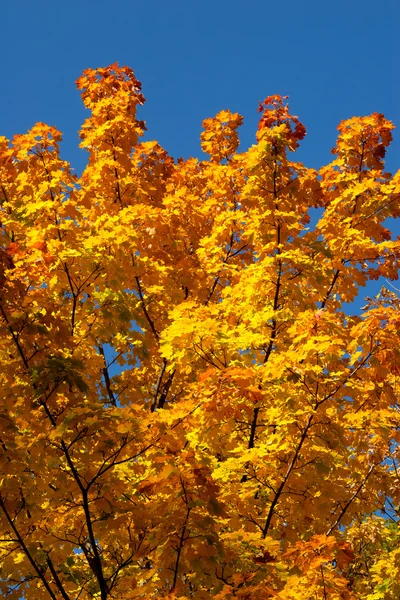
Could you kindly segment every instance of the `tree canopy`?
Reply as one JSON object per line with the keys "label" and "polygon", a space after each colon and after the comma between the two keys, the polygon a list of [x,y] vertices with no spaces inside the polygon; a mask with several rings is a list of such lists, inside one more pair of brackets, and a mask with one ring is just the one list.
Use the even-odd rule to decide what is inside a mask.
{"label": "tree canopy", "polygon": [[[385,173],[384,159],[394,125],[379,113],[342,121],[331,163],[315,171],[292,158],[306,131],[299,119],[290,112],[286,97],[270,96],[261,104],[256,143],[246,151],[238,152],[241,115],[225,110],[204,121],[200,144],[207,159],[172,159],[156,141],[140,141],[146,126],[135,114],[145,99],[132,69],[116,65],[87,71],[76,81],[89,114],[80,131],[81,147],[88,151],[88,164],[79,178],[59,153],[61,134],[53,127],[38,122],[28,133],[0,139],[1,221],[0,278],[0,385],[1,391],[0,594],[9,600],[175,599],[396,600],[400,597],[399,448],[400,301],[391,282],[398,277],[400,245],[389,229],[392,218],[400,216],[400,174]],[[384,277],[388,282],[377,296],[367,299],[360,316],[345,308],[368,282]]]}

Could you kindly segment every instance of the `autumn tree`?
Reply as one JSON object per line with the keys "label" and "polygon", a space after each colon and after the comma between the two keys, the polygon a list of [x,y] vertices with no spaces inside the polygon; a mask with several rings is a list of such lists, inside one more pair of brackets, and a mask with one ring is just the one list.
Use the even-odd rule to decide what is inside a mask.
{"label": "autumn tree", "polygon": [[[25,134],[0,140],[1,220],[0,278],[0,383],[1,391],[0,594],[9,600],[168,599],[398,600],[400,592],[400,536],[398,526],[400,495],[399,446],[400,302],[396,293],[400,248],[387,226],[388,219],[400,216],[400,173],[393,176],[384,171],[384,156],[391,139],[392,123],[378,113],[341,122],[332,162],[317,172],[292,159],[306,128],[291,113],[285,97],[269,96],[260,106],[260,121],[254,146],[238,153],[240,116],[226,110],[204,121],[200,144],[208,159],[173,160],[157,142],[140,141],[146,127],[135,114],[145,98],[131,68],[115,66],[85,71],[77,83],[89,116],[80,130],[81,147],[88,151],[88,163],[79,179],[59,153],[61,133],[41,122]],[[382,277],[388,282],[378,295],[367,299],[361,316],[345,308],[368,282]]]}

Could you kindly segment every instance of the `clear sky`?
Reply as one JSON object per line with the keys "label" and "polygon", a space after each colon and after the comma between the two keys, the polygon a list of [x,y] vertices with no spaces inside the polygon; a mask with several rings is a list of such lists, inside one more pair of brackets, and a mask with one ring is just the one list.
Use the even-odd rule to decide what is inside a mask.
{"label": "clear sky", "polygon": [[[398,29],[400,14],[399,0],[234,0],[107,0],[2,0],[1,57],[0,134],[11,135],[23,132],[37,121],[44,121],[64,131],[66,158],[77,162],[85,160],[76,150],[77,131],[85,115],[74,82],[83,69],[106,65],[116,61],[132,67],[143,84],[144,93],[148,100],[140,115],[148,124],[148,137],[156,138],[175,156],[198,155],[201,121],[224,107],[239,112],[246,118],[242,136],[244,146],[252,144],[258,116],[255,110],[258,102],[271,94],[289,94],[292,111],[302,119],[309,131],[300,156],[310,166],[318,166],[329,159],[329,150],[335,139],[335,127],[342,119],[375,111],[382,112],[400,126],[400,97]],[[400,148],[400,131],[388,159],[392,165]]]}
{"label": "clear sky", "polygon": [[199,136],[202,120],[225,108],[240,112],[246,120],[241,130],[242,149],[252,144],[258,117],[257,103],[272,94],[290,95],[291,110],[301,118],[309,131],[298,155],[308,166],[319,167],[331,159],[330,150],[336,138],[336,126],[342,119],[381,111],[399,127],[388,155],[387,168],[393,171],[400,167],[400,95],[398,27],[400,20],[400,0],[222,0],[68,0],[2,0],[0,31],[2,46],[1,55],[0,136],[25,132],[38,120],[54,125],[64,133],[63,153],[79,173],[85,162],[85,153],[77,149],[77,131],[86,116],[74,83],[84,68],[103,66],[115,62],[132,67],[142,83],[147,102],[138,115],[148,123],[147,139],[156,139],[175,157],[200,156]]}

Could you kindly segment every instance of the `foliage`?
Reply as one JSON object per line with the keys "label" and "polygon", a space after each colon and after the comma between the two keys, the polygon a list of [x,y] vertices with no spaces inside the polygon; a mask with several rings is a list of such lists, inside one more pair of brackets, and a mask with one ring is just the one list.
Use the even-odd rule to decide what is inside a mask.
{"label": "foliage", "polygon": [[400,302],[395,292],[387,289],[368,301],[361,316],[347,314],[346,307],[370,279],[397,280],[400,247],[387,228],[387,219],[399,216],[400,176],[384,173],[384,157],[394,126],[379,113],[341,122],[333,162],[317,171],[291,159],[306,130],[281,96],[270,96],[260,106],[261,118],[255,146],[238,153],[240,116],[227,111],[205,120],[200,142],[209,159],[173,160],[157,142],[140,142],[146,125],[137,119],[136,108],[145,102],[132,69],[115,66],[84,72],[77,83],[90,114],[81,130],[81,147],[88,151],[88,164],[79,179],[59,154],[60,132],[39,122],[26,134],[0,140],[1,216],[0,287],[1,487],[0,502],[1,594],[3,598],[49,599],[259,599],[304,600],[399,599],[400,541],[397,523],[400,498],[398,382],[400,371]]}

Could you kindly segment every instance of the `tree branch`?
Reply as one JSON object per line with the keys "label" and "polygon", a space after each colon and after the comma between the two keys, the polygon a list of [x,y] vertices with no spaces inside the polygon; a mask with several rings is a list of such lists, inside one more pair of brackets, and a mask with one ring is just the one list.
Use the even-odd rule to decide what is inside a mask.
{"label": "tree branch", "polygon": [[282,480],[277,490],[273,499],[268,513],[263,531],[262,537],[265,538],[268,532],[274,513],[276,505],[277,505],[292,471],[293,471],[303,445],[307,437],[308,432],[311,426],[315,414],[309,416],[305,429],[302,434],[297,447],[294,455],[289,465],[285,475]]}
{"label": "tree branch", "polygon": [[335,522],[329,529],[326,534],[326,536],[330,536],[332,533],[340,523],[341,520],[346,513],[350,506],[364,486],[376,466],[375,464],[371,465],[364,479],[352,495],[348,501],[344,506]]}
{"label": "tree branch", "polygon": [[57,600],[57,599],[45,577],[43,568],[39,565],[36,562],[33,558],[17,528],[6,507],[3,497],[0,494],[0,508],[2,509],[5,516],[17,539],[19,544],[33,568],[42,582],[45,588],[49,595],[52,600]]}
{"label": "tree branch", "polygon": [[106,361],[104,350],[102,345],[99,345],[99,351],[103,358],[104,364],[104,368],[103,366],[102,371],[104,378],[105,384],[107,392],[110,402],[113,406],[116,406],[116,402],[114,394],[111,387],[111,383],[109,375],[108,367]]}

